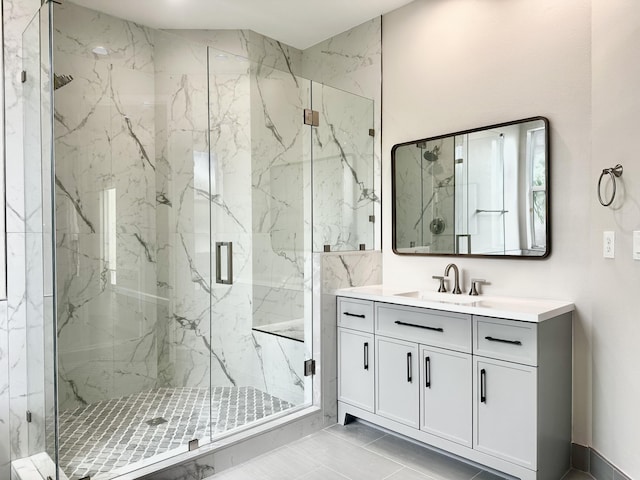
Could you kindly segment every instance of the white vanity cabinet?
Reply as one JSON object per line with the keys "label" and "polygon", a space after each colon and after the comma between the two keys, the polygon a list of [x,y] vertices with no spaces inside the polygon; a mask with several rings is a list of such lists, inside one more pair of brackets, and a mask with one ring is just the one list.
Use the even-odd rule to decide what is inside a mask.
{"label": "white vanity cabinet", "polygon": [[420,407],[420,429],[431,434],[444,438],[468,447],[472,447],[472,358],[470,354],[427,346],[421,346],[420,351],[421,364]]}
{"label": "white vanity cabinet", "polygon": [[340,370],[338,377],[338,400],[370,412],[374,412],[374,372],[375,344],[373,332],[373,302],[339,298],[338,303],[338,362]]}
{"label": "white vanity cabinet", "polygon": [[[357,417],[459,456],[524,480],[559,480],[570,467],[571,425],[571,312],[574,307],[571,303],[500,300],[483,298],[452,304],[412,301],[400,298],[363,294],[363,298],[338,296],[338,415],[340,424],[349,416]],[[359,289],[349,289],[344,292],[350,294]]]}
{"label": "white vanity cabinet", "polygon": [[418,344],[401,340],[376,335],[376,369],[375,376],[376,382],[375,407],[376,414],[415,428],[419,428],[419,393]]}
{"label": "white vanity cabinet", "polygon": [[371,412],[374,412],[374,338],[373,334],[351,330],[344,328],[338,328],[338,362],[341,367],[338,379],[338,400],[343,401]]}

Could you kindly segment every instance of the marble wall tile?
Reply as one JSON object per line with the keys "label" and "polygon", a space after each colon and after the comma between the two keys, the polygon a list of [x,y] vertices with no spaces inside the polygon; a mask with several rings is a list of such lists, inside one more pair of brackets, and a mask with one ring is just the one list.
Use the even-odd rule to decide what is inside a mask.
{"label": "marble wall tile", "polygon": [[332,251],[357,250],[362,243],[369,250],[374,249],[374,223],[370,222],[378,197],[374,190],[374,138],[369,135],[369,129],[374,127],[374,101],[331,87],[314,83],[312,88],[313,108],[320,112],[320,126],[313,128],[313,188],[314,252],[323,251],[324,245],[329,245]]}
{"label": "marble wall tile", "polygon": [[250,61],[259,65],[266,66],[288,73],[294,78],[302,74],[302,51],[293,47],[250,30],[243,30],[243,41],[246,43]]}
{"label": "marble wall tile", "polygon": [[9,364],[10,414],[11,440],[11,458],[21,458],[28,455],[28,432],[25,415],[28,406],[27,402],[28,388],[28,369],[26,327],[26,314],[25,269],[24,265],[25,253],[25,233],[7,233],[7,268],[12,274],[8,292],[7,308],[8,316]]}
{"label": "marble wall tile", "polygon": [[302,58],[302,75],[314,81],[374,100],[374,158],[373,171],[375,200],[374,205],[374,213],[376,220],[374,227],[374,249],[381,249],[381,206],[379,193],[381,189],[381,64],[382,54],[381,31],[381,18],[378,17],[322,42],[303,51]]}
{"label": "marble wall tile", "polygon": [[335,422],[337,418],[337,335],[336,298],[335,291],[340,288],[377,284],[382,282],[382,252],[370,251],[360,251],[356,252],[332,253],[313,253],[314,273],[313,295],[315,322],[319,324],[320,334],[320,352],[313,355],[320,364],[321,380],[321,393],[324,423],[329,424]]}
{"label": "marble wall tile", "polygon": [[54,13],[55,47],[58,52],[63,52],[74,57],[84,57],[90,61],[94,61],[98,55],[93,51],[95,47],[102,46],[108,51],[109,61],[116,67],[153,74],[154,68],[154,49],[151,29],[142,25],[124,20],[68,2],[55,6]]}
{"label": "marble wall tile", "polygon": [[3,0],[3,7],[5,78],[5,138],[6,158],[11,160],[6,163],[6,211],[6,223],[7,232],[25,232],[24,192],[23,129],[22,84],[20,78],[20,73],[23,67],[22,62],[22,36],[23,32],[34,16],[40,6],[40,2],[36,0]]}
{"label": "marble wall tile", "polygon": [[[7,439],[11,439],[10,420],[10,396],[9,373],[9,345],[8,326],[7,301],[0,301],[0,438]],[[4,441],[0,443],[0,478],[9,478],[9,474],[11,457],[10,442]]]}
{"label": "marble wall tile", "polygon": [[26,311],[26,349],[28,353],[27,378],[28,382],[27,387],[28,394],[27,401],[28,409],[32,414],[32,422],[28,425],[29,431],[29,454],[42,451],[45,447],[45,407],[44,403],[45,385],[45,355],[51,352],[44,348],[45,325],[44,320],[43,268],[42,243],[43,237],[41,233],[26,233],[25,239],[26,261],[25,305]]}

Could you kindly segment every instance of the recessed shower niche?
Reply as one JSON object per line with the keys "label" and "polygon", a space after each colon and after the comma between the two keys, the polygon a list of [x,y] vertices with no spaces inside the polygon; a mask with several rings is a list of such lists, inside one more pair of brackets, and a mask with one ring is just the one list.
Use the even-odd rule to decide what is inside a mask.
{"label": "recessed shower niche", "polygon": [[[68,478],[113,478],[187,450],[192,440],[204,444],[317,404],[314,377],[305,376],[304,363],[313,357],[312,254],[330,244],[330,250],[373,249],[374,172],[373,101],[304,78],[281,58],[299,59],[293,49],[244,29],[233,35],[208,32],[210,43],[187,32],[159,31],[66,2],[46,2],[24,33],[25,172],[30,189],[25,197],[31,231],[42,235],[31,265],[44,280],[27,285],[27,320],[30,331],[29,367],[32,455],[49,455],[47,475],[57,478],[56,462]],[[302,123],[305,108],[320,111],[320,127]],[[282,334],[277,325],[295,325],[295,335]]]}

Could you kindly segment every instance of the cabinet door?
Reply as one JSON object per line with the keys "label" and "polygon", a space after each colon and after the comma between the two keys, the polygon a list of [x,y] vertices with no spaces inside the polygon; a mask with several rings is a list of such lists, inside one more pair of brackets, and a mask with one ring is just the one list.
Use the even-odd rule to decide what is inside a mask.
{"label": "cabinet door", "polygon": [[373,334],[338,328],[338,399],[345,402],[368,411],[374,412],[374,338]]}
{"label": "cabinet door", "polygon": [[509,461],[533,470],[537,469],[537,399],[537,368],[504,361],[474,357],[474,377],[473,381],[474,391],[474,449]]}
{"label": "cabinet door", "polygon": [[472,446],[472,360],[469,354],[431,347],[421,346],[420,415],[420,429],[427,432],[469,447]]}
{"label": "cabinet door", "polygon": [[418,356],[418,344],[385,337],[376,336],[376,414],[419,429],[419,379]]}

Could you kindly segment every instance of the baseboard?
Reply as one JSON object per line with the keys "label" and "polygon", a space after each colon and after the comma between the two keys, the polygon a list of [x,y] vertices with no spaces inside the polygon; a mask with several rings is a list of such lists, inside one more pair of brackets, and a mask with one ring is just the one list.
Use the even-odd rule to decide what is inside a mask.
{"label": "baseboard", "polygon": [[572,467],[576,469],[589,473],[597,480],[632,480],[628,476],[623,473],[604,457],[593,448],[573,443],[572,446]]}

